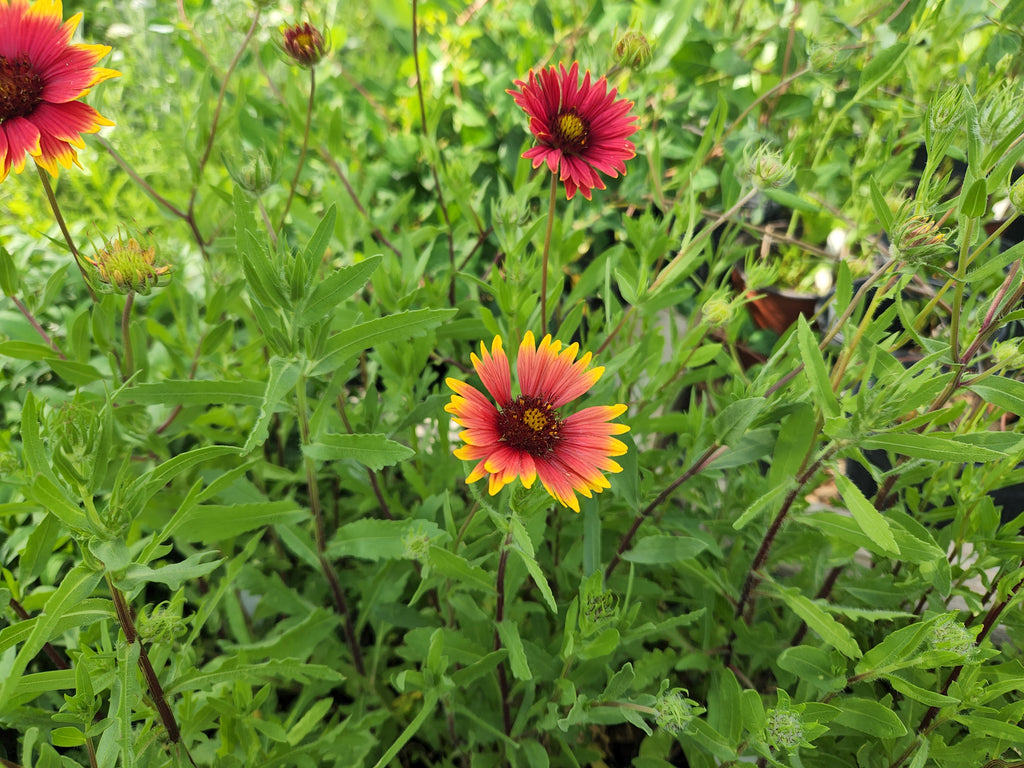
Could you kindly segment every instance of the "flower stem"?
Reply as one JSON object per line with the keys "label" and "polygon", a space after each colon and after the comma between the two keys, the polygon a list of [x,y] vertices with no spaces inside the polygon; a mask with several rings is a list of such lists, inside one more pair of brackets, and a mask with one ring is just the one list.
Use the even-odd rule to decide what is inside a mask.
{"label": "flower stem", "polygon": [[121,326],[124,349],[123,381],[128,381],[134,373],[134,357],[130,326],[131,314],[134,302],[135,292],[130,292],[126,295],[126,299],[121,321]]}
{"label": "flower stem", "polygon": [[[437,168],[431,158],[428,163],[433,179],[440,209],[446,227],[451,277],[448,293],[449,303],[454,307],[455,301],[455,267],[454,236]],[[425,140],[430,138],[425,108],[425,104],[419,56],[418,33],[418,0],[412,0],[412,49],[416,79],[421,126]],[[440,147],[437,152],[440,158]]]}
{"label": "flower stem", "polygon": [[294,197],[297,184],[307,155],[316,88],[315,67],[310,67],[310,85],[302,144],[295,172],[290,185],[287,199],[279,221],[278,230],[282,230],[284,225]]}
{"label": "flower stem", "polygon": [[139,651],[138,665],[146,682],[152,701],[171,742],[183,748],[191,763],[195,765],[188,751],[181,742],[180,730],[173,713],[168,704],[162,687],[149,659],[146,648],[139,638],[132,614],[123,592],[116,587],[108,573],[106,579],[113,601],[119,623],[129,645],[139,641]]}
{"label": "flower stem", "polygon": [[632,526],[622,538],[616,552],[605,571],[605,581],[609,579],[626,551],[630,548],[632,540],[643,522],[658,507],[681,485],[706,468],[715,460],[727,450],[726,446],[711,445],[681,476],[662,491],[635,519]]}
{"label": "flower stem", "polygon": [[[495,619],[496,623],[494,634],[494,651],[499,651],[502,646],[499,632],[497,627],[505,620],[505,576],[509,550],[512,540],[511,527],[502,545],[497,574],[497,598]],[[504,661],[498,664],[497,671],[500,694],[503,723],[505,734],[511,737],[512,723],[509,699],[509,688],[506,669],[506,665]]]}
{"label": "flower stem", "polygon": [[15,296],[10,296],[16,307],[59,358],[63,360],[67,359],[53,340],[46,332],[39,323],[28,308]]}
{"label": "flower stem", "polygon": [[48,176],[42,167],[37,164],[36,168],[43,185],[44,191],[56,221],[74,258],[76,264],[79,269],[93,302],[97,302],[97,296],[89,280],[78,250],[69,231],[65,222]]}
{"label": "flower stem", "polygon": [[550,248],[556,207],[558,177],[552,172],[549,200],[549,211],[542,256],[541,285],[541,314],[540,319],[541,337],[547,334],[547,283]]}
{"label": "flower stem", "polygon": [[[362,677],[366,674],[362,653],[356,637],[354,624],[339,579],[326,553],[326,536],[321,502],[315,468],[315,461],[306,454],[303,459],[305,470],[310,508],[314,519],[316,549],[321,569],[331,591],[337,613],[342,617],[345,639],[350,651],[355,668]],[[305,389],[306,385],[306,378],[300,375],[296,385],[297,411],[302,446],[310,445],[310,432]]]}

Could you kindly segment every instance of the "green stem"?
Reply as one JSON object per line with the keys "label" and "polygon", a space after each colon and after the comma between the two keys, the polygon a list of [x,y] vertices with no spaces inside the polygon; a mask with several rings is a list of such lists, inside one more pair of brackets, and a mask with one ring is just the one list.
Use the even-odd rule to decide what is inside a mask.
{"label": "green stem", "polygon": [[287,200],[280,218],[278,229],[282,231],[294,197],[297,184],[307,155],[316,88],[315,67],[310,67],[310,85],[302,144],[295,172],[290,185]]}
{"label": "green stem", "polygon": [[[314,519],[315,541],[320,566],[332,594],[336,610],[343,620],[343,631],[357,672],[364,677],[366,673],[362,653],[356,637],[353,619],[338,577],[326,553],[326,535],[314,459],[304,454],[304,464],[310,508]],[[306,395],[306,379],[301,374],[296,385],[297,411],[301,442],[304,447],[311,444]]]}
{"label": "green stem", "polygon": [[[505,578],[509,549],[512,542],[512,532],[510,528],[502,545],[497,574],[497,599],[495,619],[494,642],[494,650],[498,652],[502,648],[498,626],[505,620]],[[499,663],[497,669],[504,731],[507,736],[511,736],[512,724],[511,713],[509,701],[509,688],[505,661]]]}
{"label": "green stem", "polygon": [[68,229],[62,214],[47,173],[41,166],[37,165],[36,168],[43,185],[44,191],[56,221],[79,269],[91,297],[95,303],[98,299],[89,280],[79,252]]}
{"label": "green stem", "polygon": [[127,382],[132,376],[134,372],[134,361],[133,346],[131,337],[130,322],[131,314],[135,296],[134,291],[127,294],[121,321],[121,326],[124,350],[123,380]]}
{"label": "green stem", "polygon": [[965,289],[965,276],[970,254],[970,242],[976,219],[968,218],[960,239],[960,248],[957,269],[955,275],[956,280],[951,318],[950,343],[952,361],[954,365],[959,365],[961,357],[959,349],[960,339],[960,325]]}
{"label": "green stem", "polygon": [[542,255],[540,323],[542,339],[547,333],[547,284],[550,248],[556,208],[558,177],[552,172],[549,200],[549,210]]}
{"label": "green stem", "polygon": [[67,359],[57,345],[42,327],[28,308],[15,296],[9,296],[21,313],[59,358],[63,360]]}
{"label": "green stem", "polygon": [[402,749],[418,731],[437,705],[440,696],[435,690],[431,689],[425,692],[423,706],[416,716],[375,764],[373,768],[383,768],[389,765]]}

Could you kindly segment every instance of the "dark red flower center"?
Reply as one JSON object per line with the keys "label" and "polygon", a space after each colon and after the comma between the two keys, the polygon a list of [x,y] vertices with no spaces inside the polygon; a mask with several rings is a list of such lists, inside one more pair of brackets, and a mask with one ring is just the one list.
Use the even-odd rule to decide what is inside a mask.
{"label": "dark red flower center", "polygon": [[567,111],[561,112],[554,118],[551,132],[556,146],[564,152],[579,154],[583,153],[589,140],[590,128],[589,122],[577,113],[576,107]]}
{"label": "dark red flower center", "polygon": [[553,451],[557,442],[562,423],[550,403],[537,397],[519,396],[499,411],[497,425],[501,440],[514,449],[526,452],[533,456],[543,456]]}
{"label": "dark red flower center", "polygon": [[8,119],[29,116],[39,103],[44,89],[43,80],[26,55],[13,59],[0,56],[0,125]]}

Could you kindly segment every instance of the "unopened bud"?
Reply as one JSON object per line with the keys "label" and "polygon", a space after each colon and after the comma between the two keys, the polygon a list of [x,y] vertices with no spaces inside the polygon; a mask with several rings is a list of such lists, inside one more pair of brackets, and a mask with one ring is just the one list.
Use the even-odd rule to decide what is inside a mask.
{"label": "unopened bud", "polygon": [[296,63],[303,67],[313,67],[321,61],[326,53],[328,47],[323,34],[307,21],[281,28],[282,39],[281,46],[285,53]]}
{"label": "unopened bud", "polygon": [[615,47],[614,56],[617,64],[624,68],[628,67],[638,71],[644,69],[650,62],[653,55],[651,46],[646,36],[641,31],[631,30],[623,34],[619,39]]}
{"label": "unopened bud", "polygon": [[912,215],[897,224],[893,239],[892,252],[908,264],[936,264],[945,260],[953,249],[946,243],[947,235],[928,215]]}
{"label": "unopened bud", "polygon": [[683,733],[693,718],[702,711],[699,707],[695,709],[695,703],[687,697],[688,691],[682,687],[669,690],[664,690],[660,693],[654,706],[656,725],[674,735]]}
{"label": "unopened bud", "polygon": [[752,178],[754,185],[760,189],[777,188],[783,187],[790,183],[795,175],[795,171],[791,165],[784,160],[780,152],[763,144],[751,153],[744,153],[744,162],[747,173]]}
{"label": "unopened bud", "polygon": [[783,708],[778,707],[770,709],[766,712],[765,731],[765,740],[774,748],[784,750],[791,750],[804,742],[804,732],[802,720],[798,712],[787,707]]}
{"label": "unopened bud", "polygon": [[927,114],[928,125],[931,132],[938,136],[943,136],[959,129],[963,122],[964,106],[964,92],[962,86],[957,85],[936,95],[929,106]]}
{"label": "unopened bud", "polygon": [[722,296],[714,296],[705,302],[701,310],[702,315],[705,321],[712,327],[719,328],[728,325],[733,316],[733,304]]}

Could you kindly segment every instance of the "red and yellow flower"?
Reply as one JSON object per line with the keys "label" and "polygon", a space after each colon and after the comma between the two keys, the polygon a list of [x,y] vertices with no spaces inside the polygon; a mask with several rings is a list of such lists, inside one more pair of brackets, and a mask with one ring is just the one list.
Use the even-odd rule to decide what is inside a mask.
{"label": "red and yellow flower", "polygon": [[445,409],[464,430],[459,434],[465,445],[454,452],[463,460],[479,460],[466,479],[471,483],[487,475],[491,496],[518,477],[527,489],[539,478],[546,491],[564,506],[580,511],[576,492],[588,497],[611,486],[603,472],[621,472],[621,466],[610,458],[626,453],[626,445],[612,436],[629,431],[629,426],[611,421],[626,411],[626,405],[592,406],[563,417],[558,410],[590,390],[603,373],[604,367],[589,368],[591,353],[576,359],[579,348],[575,343],[563,349],[561,343],[546,335],[538,346],[532,333],[528,331],[519,347],[516,366],[519,394],[513,397],[511,369],[500,337],[495,337],[489,351],[481,341],[480,356],[471,355],[473,365],[492,400],[470,384],[449,377],[445,382],[455,392]]}
{"label": "red and yellow flower", "polygon": [[591,189],[606,189],[598,171],[613,178],[626,173],[625,160],[635,157],[635,145],[627,139],[637,130],[635,122],[638,118],[629,114],[634,102],[616,98],[616,88],[609,91],[605,76],[593,83],[588,70],[580,84],[578,63],[574,62],[568,72],[562,64],[557,71],[554,65],[537,73],[531,70],[526,81],[516,80],[519,91],[507,90],[530,118],[530,130],[538,143],[523,154],[537,168],[544,163],[564,183],[567,197],[571,199],[578,190],[588,201],[592,196]]}
{"label": "red and yellow flower", "polygon": [[56,177],[59,165],[69,168],[78,162],[76,149],[85,148],[80,134],[97,132],[101,126],[114,125],[91,107],[79,101],[96,84],[121,74],[117,71],[93,66],[111,50],[107,45],[70,44],[71,38],[82,17],[80,12],[63,23],[62,0],[0,0],[0,181],[6,178],[11,169],[21,173],[28,156]]}

